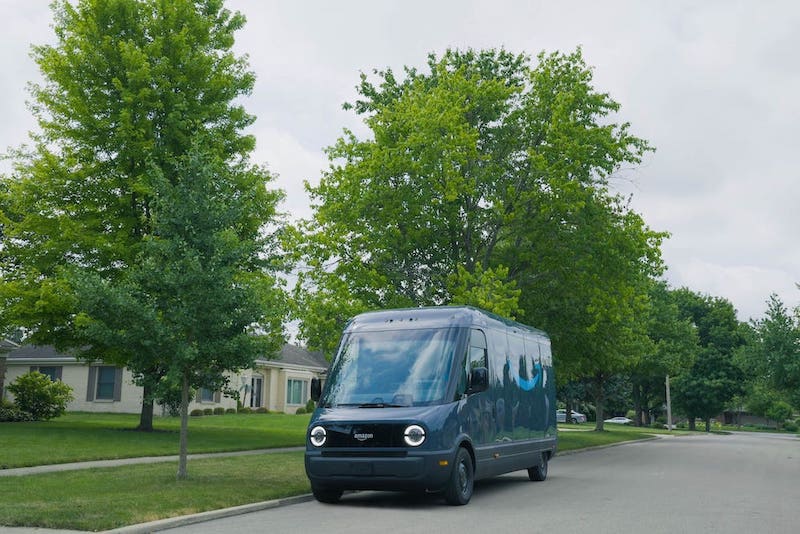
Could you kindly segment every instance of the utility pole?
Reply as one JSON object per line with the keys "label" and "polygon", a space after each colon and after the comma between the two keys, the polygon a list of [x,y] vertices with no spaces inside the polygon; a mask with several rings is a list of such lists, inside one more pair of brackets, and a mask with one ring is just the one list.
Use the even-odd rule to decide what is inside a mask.
{"label": "utility pole", "polygon": [[672,432],[672,420],[671,405],[670,388],[670,384],[669,375],[666,375],[666,393],[667,415],[667,425],[668,431]]}

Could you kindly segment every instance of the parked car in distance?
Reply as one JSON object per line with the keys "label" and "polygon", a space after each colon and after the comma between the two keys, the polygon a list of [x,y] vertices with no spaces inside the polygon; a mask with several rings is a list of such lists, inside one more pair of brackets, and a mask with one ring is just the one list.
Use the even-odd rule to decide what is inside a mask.
{"label": "parked car in distance", "polygon": [[[587,419],[586,415],[575,411],[570,412],[570,423],[576,424],[581,423],[586,423]],[[557,423],[566,423],[566,409],[559,409],[556,411]]]}
{"label": "parked car in distance", "polygon": [[633,422],[634,421],[626,417],[621,417],[617,416],[619,417],[615,417],[608,419],[604,420],[604,423],[619,424],[629,424]]}

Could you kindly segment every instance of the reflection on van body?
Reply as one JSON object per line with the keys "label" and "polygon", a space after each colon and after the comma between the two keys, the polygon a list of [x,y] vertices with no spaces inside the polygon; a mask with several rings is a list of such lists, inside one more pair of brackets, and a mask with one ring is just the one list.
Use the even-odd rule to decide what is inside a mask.
{"label": "reflection on van body", "polygon": [[545,480],[548,463],[556,448],[555,384],[549,338],[543,332],[471,307],[437,307],[373,312],[360,315],[348,322],[323,392],[319,392],[319,382],[312,383],[312,395],[320,400],[309,424],[305,464],[315,497],[322,502],[336,502],[345,489],[422,490],[442,492],[450,504],[466,504],[471,497],[474,480],[526,468],[532,480]]}

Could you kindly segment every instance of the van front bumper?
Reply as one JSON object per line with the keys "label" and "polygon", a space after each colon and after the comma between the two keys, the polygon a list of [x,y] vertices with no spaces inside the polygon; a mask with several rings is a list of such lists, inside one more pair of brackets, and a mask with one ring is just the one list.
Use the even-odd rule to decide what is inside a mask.
{"label": "van front bumper", "polygon": [[424,490],[437,491],[442,489],[450,478],[455,451],[450,450],[429,452],[385,449],[375,450],[323,449],[321,450],[307,450],[305,456],[305,466],[307,475],[313,486],[344,489],[377,490]]}

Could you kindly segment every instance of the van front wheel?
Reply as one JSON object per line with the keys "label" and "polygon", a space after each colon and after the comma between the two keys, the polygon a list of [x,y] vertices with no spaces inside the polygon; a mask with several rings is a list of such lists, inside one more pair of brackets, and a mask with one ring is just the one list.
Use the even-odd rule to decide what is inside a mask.
{"label": "van front wheel", "polygon": [[464,505],[468,503],[472,495],[474,486],[474,473],[472,460],[470,454],[464,447],[460,447],[456,456],[456,459],[451,476],[444,493],[445,500],[451,505]]}
{"label": "van front wheel", "polygon": [[546,453],[542,453],[541,459],[541,463],[539,465],[529,468],[528,471],[529,479],[532,481],[543,481],[546,479],[548,471],[548,463],[549,455]]}
{"label": "van front wheel", "polygon": [[312,492],[316,500],[323,503],[334,504],[338,502],[343,494],[343,490],[335,488],[321,487],[312,485]]}

